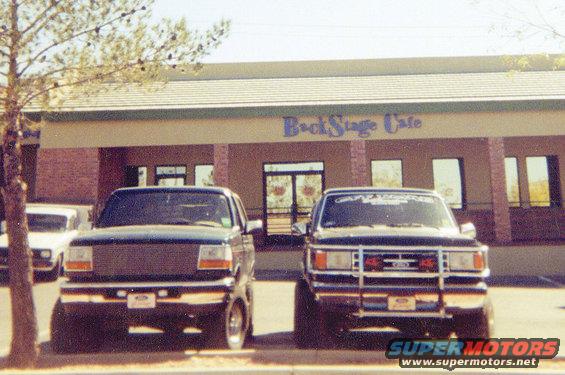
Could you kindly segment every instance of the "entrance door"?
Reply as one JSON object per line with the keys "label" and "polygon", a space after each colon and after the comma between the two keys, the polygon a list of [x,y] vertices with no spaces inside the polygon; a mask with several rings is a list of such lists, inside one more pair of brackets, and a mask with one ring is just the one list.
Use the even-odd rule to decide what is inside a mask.
{"label": "entrance door", "polygon": [[264,219],[267,237],[272,242],[279,242],[291,239],[291,227],[294,223],[307,220],[313,206],[320,197],[324,188],[324,180],[323,163],[297,163],[293,164],[266,164],[264,170]]}

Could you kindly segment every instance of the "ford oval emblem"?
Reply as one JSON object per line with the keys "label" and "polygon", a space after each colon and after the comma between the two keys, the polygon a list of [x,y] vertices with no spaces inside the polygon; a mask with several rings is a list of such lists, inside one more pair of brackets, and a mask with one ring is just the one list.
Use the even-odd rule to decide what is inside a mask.
{"label": "ford oval emblem", "polygon": [[410,265],[409,262],[401,261],[396,261],[392,263],[392,267],[394,268],[398,268],[400,269],[405,268],[409,268]]}

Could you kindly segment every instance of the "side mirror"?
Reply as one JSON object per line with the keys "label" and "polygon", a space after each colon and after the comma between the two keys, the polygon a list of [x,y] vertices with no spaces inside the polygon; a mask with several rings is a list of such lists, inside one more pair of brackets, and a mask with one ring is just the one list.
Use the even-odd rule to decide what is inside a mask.
{"label": "side mirror", "polygon": [[291,230],[291,234],[295,236],[305,236],[309,234],[309,223],[305,222],[297,222],[292,225]]}
{"label": "side mirror", "polygon": [[460,226],[460,230],[461,234],[468,236],[472,238],[476,238],[476,229],[473,223],[465,223]]}
{"label": "side mirror", "polygon": [[81,231],[87,231],[92,229],[92,224],[90,223],[81,223],[80,225],[79,223],[78,230]]}
{"label": "side mirror", "polygon": [[7,224],[5,220],[3,220],[2,222],[1,220],[0,227],[0,234],[2,234],[6,233],[7,229]]}
{"label": "side mirror", "polygon": [[246,223],[245,229],[245,233],[253,235],[261,233],[263,229],[263,225],[262,220],[251,220]]}

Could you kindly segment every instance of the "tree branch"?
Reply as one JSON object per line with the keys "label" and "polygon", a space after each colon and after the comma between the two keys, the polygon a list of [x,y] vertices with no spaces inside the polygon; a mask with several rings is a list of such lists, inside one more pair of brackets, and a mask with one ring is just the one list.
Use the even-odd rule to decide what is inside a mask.
{"label": "tree branch", "polygon": [[95,75],[86,77],[81,79],[66,83],[60,84],[56,86],[51,86],[30,95],[25,98],[22,102],[22,108],[29,104],[35,99],[49,92],[54,90],[58,90],[66,87],[70,87],[79,86],[90,81],[95,80],[102,82],[104,79],[109,77],[115,74],[131,68],[139,64],[137,63],[130,63],[116,69],[103,73],[99,73]]}
{"label": "tree branch", "polygon": [[[24,29],[21,33],[22,36],[26,34],[28,32],[35,27],[35,25],[39,23],[51,9],[55,8],[60,2],[60,0],[55,0],[51,1],[49,6],[42,11],[30,24],[27,28]],[[39,30],[43,27],[50,21],[49,17],[46,17],[46,19],[41,25],[38,30]]]}
{"label": "tree branch", "polygon": [[35,62],[39,57],[48,51],[55,47],[60,46],[68,42],[81,36],[97,30],[101,30],[102,28],[106,27],[123,18],[121,15],[120,15],[106,22],[91,28],[86,29],[75,34],[73,34],[66,38],[55,42],[50,44],[41,50],[30,59],[24,68],[19,72],[20,76],[24,74]]}

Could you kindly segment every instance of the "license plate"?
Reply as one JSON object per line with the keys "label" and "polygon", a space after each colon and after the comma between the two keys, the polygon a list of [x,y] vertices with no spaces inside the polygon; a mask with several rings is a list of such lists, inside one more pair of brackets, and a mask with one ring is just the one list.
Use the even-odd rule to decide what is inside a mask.
{"label": "license plate", "polygon": [[127,295],[127,307],[130,309],[148,309],[156,307],[156,298],[154,293],[133,293]]}
{"label": "license plate", "polygon": [[388,296],[388,310],[395,311],[412,311],[416,310],[416,302],[415,297],[407,296]]}

